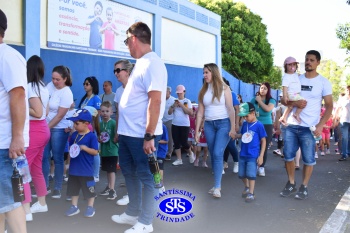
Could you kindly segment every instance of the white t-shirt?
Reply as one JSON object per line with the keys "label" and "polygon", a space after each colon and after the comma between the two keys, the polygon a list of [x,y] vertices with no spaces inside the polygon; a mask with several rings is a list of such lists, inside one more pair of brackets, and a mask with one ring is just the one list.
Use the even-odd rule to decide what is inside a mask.
{"label": "white t-shirt", "polygon": [[[46,119],[48,123],[57,115],[59,107],[65,108],[69,109],[71,105],[73,102],[73,95],[71,89],[67,86],[63,87],[62,89],[58,89],[54,86],[52,82],[48,83],[50,84],[47,84],[47,88],[49,92],[50,97],[49,102],[49,113]],[[60,122],[55,126],[52,128],[67,128],[70,124],[69,120],[65,119],[67,118],[67,113]]]}
{"label": "white t-shirt", "polygon": [[[49,93],[48,89],[44,86],[43,85],[39,85],[39,87],[36,85],[33,87],[32,83],[28,83],[28,99],[38,97],[40,93],[40,97],[42,105],[42,109],[43,113],[41,117],[39,118],[34,117],[30,116],[29,117],[30,120],[44,120],[46,117],[46,108],[49,101]],[[39,93],[38,89],[39,90],[41,91]]]}
{"label": "white t-shirt", "polygon": [[299,77],[297,73],[291,74],[289,74],[285,73],[282,79],[282,86],[284,87],[288,87],[288,92],[289,96],[291,94],[300,93],[301,91],[301,85]]}
{"label": "white t-shirt", "polygon": [[[175,107],[173,113],[173,117],[172,124],[178,126],[190,126],[190,122],[189,115],[184,113],[183,109],[180,107]],[[186,98],[178,101],[183,104],[187,102],[187,106],[188,108],[192,108],[192,105],[190,100]]]}
{"label": "white t-shirt", "polygon": [[220,102],[216,97],[212,103],[213,92],[212,87],[212,86],[213,85],[209,84],[207,92],[205,93],[203,98],[203,102],[205,109],[205,120],[215,120],[228,118],[228,114],[225,102],[224,91],[223,89],[222,94],[220,98]]}
{"label": "white t-shirt", "polygon": [[29,114],[27,85],[26,62],[22,55],[17,51],[11,47],[4,43],[0,43],[0,103],[0,128],[1,126],[0,135],[0,149],[8,149],[10,146],[12,135],[12,126],[10,110],[10,103],[9,92],[13,89],[17,87],[23,87],[26,93],[26,99],[25,97],[26,107],[26,117],[23,134],[24,140],[24,146],[27,147],[29,146]]}
{"label": "white t-shirt", "polygon": [[114,102],[119,104],[121,99],[121,97],[124,91],[124,87],[122,86],[121,86],[117,88],[114,99]]}
{"label": "white t-shirt", "polygon": [[[300,81],[301,85],[301,91],[300,95],[306,99],[307,103],[306,107],[302,110],[300,114],[301,122],[300,126],[309,127],[315,125],[319,122],[322,102],[323,97],[332,94],[332,86],[329,80],[320,75],[319,75],[314,78],[309,79],[305,77],[305,74],[299,76]],[[290,113],[287,120],[288,124],[298,125],[298,123]],[[297,108],[293,108],[293,112],[295,112]]]}
{"label": "white t-shirt", "polygon": [[175,97],[171,96],[166,100],[164,113],[162,121],[165,122],[172,120],[173,120],[173,114],[168,115],[169,108],[173,105],[175,101]]}
{"label": "white t-shirt", "polygon": [[153,91],[161,91],[161,101],[160,112],[158,121],[154,135],[162,135],[162,119],[165,107],[167,84],[167,71],[163,61],[159,58],[157,54],[153,52],[149,52],[137,60],[121,98],[119,106],[119,113],[118,134],[134,137],[143,138],[146,130],[147,116],[147,108],[149,103],[148,92]]}
{"label": "white t-shirt", "polygon": [[340,109],[341,107],[339,114],[340,112],[340,122],[343,123],[345,122],[350,123],[350,99],[346,96],[343,97],[338,100],[337,106],[338,105]]}

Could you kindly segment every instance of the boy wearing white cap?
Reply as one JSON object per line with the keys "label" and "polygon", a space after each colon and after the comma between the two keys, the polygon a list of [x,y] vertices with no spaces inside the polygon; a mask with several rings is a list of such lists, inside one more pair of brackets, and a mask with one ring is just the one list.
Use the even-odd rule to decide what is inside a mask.
{"label": "boy wearing white cap", "polygon": [[[285,102],[290,101],[294,101],[303,100],[304,98],[300,95],[301,89],[301,85],[298,74],[297,75],[296,71],[298,67],[298,63],[295,58],[291,57],[287,57],[284,62],[284,66],[285,72],[284,76],[282,77],[283,97]],[[290,113],[291,112],[293,107],[289,106],[285,111],[280,119],[280,121],[283,125],[287,125],[287,117]],[[300,114],[302,110],[301,108],[298,108],[293,115],[294,119],[300,124],[301,123]]]}

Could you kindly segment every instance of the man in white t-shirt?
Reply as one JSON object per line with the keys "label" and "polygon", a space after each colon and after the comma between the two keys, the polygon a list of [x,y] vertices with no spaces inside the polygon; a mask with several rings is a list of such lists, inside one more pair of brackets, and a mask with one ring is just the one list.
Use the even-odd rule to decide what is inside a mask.
{"label": "man in white t-shirt", "polygon": [[151,50],[151,32],[148,26],[142,22],[135,22],[127,31],[127,37],[124,43],[128,48],[132,57],[136,59],[136,63],[131,73],[120,101],[118,110],[119,114],[118,132],[119,150],[119,163],[124,176],[129,197],[129,203],[124,213],[120,215],[113,215],[112,220],[120,224],[134,225],[124,233],[139,232],[153,232],[152,222],[156,212],[156,208],[154,196],[160,191],[154,187],[153,175],[151,173],[148,162],[148,155],[156,151],[157,146],[162,134],[162,119],[165,107],[166,98],[167,76],[167,71],[165,65],[156,53]]}
{"label": "man in white t-shirt", "polygon": [[0,176],[2,180],[0,183],[0,231],[3,231],[5,227],[5,219],[6,219],[12,232],[26,233],[26,224],[25,213],[20,202],[14,200],[14,195],[12,191],[11,177],[13,172],[12,160],[25,153],[25,148],[29,146],[29,115],[27,95],[27,91],[26,62],[22,55],[11,47],[4,43],[3,39],[7,28],[7,17],[0,8],[0,99],[0,123],[1,127],[0,134]]}
{"label": "man in white t-shirt", "polygon": [[168,112],[170,107],[174,104],[175,100],[175,97],[171,96],[171,92],[172,90],[170,86],[167,87],[166,98],[165,109],[162,121],[163,121],[163,124],[167,127],[168,135],[168,149],[165,160],[171,160],[171,156],[173,151],[173,143],[172,132],[171,130],[172,126],[173,114],[169,115]]}
{"label": "man in white t-shirt", "polygon": [[[305,60],[305,74],[299,76],[301,87],[301,96],[306,100],[291,101],[282,104],[298,107],[293,109],[293,110],[287,119],[288,126],[286,127],[285,138],[286,143],[285,143],[283,152],[288,176],[288,181],[285,187],[280,193],[281,196],[286,197],[296,192],[295,198],[302,200],[308,198],[308,191],[307,186],[312,175],[313,167],[316,163],[315,158],[315,141],[314,136],[319,137],[322,133],[323,126],[330,117],[333,109],[332,90],[332,86],[329,80],[317,73],[317,67],[320,63],[321,57],[319,51],[311,50],[306,53]],[[300,146],[302,158],[304,163],[303,172],[302,183],[298,191],[296,187],[295,176],[295,164],[294,159]],[[303,108],[300,114],[301,123],[299,123],[292,115],[297,108]],[[326,109],[324,116],[320,119],[322,101],[324,101],[324,105]],[[310,126],[315,126],[315,130],[311,133]]]}

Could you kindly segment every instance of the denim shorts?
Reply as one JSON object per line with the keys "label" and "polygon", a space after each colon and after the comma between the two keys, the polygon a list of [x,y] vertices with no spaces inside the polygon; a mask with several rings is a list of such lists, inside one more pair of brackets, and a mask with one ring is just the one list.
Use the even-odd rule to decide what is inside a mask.
{"label": "denim shorts", "polygon": [[241,179],[247,178],[249,180],[256,180],[257,168],[257,158],[248,158],[244,156],[241,156],[239,159],[239,169],[238,178]]}
{"label": "denim shorts", "polygon": [[20,202],[14,202],[13,198],[13,194],[11,181],[11,177],[13,173],[12,161],[13,160],[9,158],[9,150],[7,149],[0,149],[0,176],[2,180],[1,179],[0,186],[0,214],[8,212],[22,205],[21,204]]}
{"label": "denim shorts", "polygon": [[297,125],[287,125],[286,129],[284,141],[285,141],[283,153],[284,155],[284,160],[288,162],[293,161],[296,155],[297,150],[301,147],[301,152],[302,158],[304,165],[308,165],[311,166],[316,164],[315,155],[315,146],[316,142],[314,138],[312,133],[309,128]]}

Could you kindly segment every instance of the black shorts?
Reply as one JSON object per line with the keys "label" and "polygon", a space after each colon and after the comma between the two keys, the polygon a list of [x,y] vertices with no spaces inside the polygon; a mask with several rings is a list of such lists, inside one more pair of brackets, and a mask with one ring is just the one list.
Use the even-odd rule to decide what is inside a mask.
{"label": "black shorts", "polygon": [[108,173],[114,172],[115,173],[117,172],[117,168],[118,158],[117,156],[112,156],[108,157],[101,157],[101,169],[102,171],[106,171]]}
{"label": "black shorts", "polygon": [[164,170],[164,165],[165,159],[163,158],[157,158],[158,164],[160,170]]}
{"label": "black shorts", "polygon": [[93,176],[89,177],[79,176],[69,175],[69,177],[67,187],[67,196],[79,196],[80,189],[81,190],[82,190],[84,198],[87,199],[96,197],[95,188],[95,183],[94,178]]}

